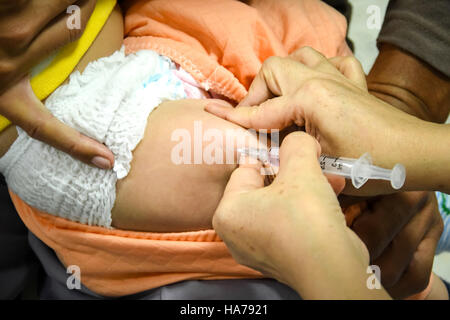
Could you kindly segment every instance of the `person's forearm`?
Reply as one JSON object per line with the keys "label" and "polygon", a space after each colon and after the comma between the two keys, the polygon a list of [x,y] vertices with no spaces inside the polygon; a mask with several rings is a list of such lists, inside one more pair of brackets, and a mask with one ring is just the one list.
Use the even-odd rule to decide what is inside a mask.
{"label": "person's forearm", "polygon": [[[383,140],[383,148],[374,148],[371,153],[376,164],[385,168],[392,168],[394,164],[399,163],[404,164],[406,171],[406,182],[401,190],[406,191],[441,191],[446,193],[450,192],[450,124],[438,124],[431,122],[420,120],[419,119],[406,115],[400,119],[387,120],[385,131],[380,132],[379,139]],[[380,180],[370,180],[366,184],[358,193],[358,195],[377,195],[379,190],[384,190],[379,185],[388,183]],[[356,194],[351,184],[347,184],[344,190],[347,194]]]}
{"label": "person's forearm", "polygon": [[380,52],[367,78],[368,87],[370,92],[374,95],[401,110],[425,120],[443,123],[447,118],[450,111],[450,81],[447,77],[424,62],[410,54],[392,45],[383,43],[380,47]]}
{"label": "person's forearm", "polygon": [[416,140],[413,136],[404,144],[405,150],[402,156],[407,165],[406,186],[413,186],[408,189],[419,190],[437,190],[450,194],[450,125],[427,123],[422,123],[427,129],[422,131]]}
{"label": "person's forearm", "polygon": [[[423,61],[393,45],[382,43],[380,47],[380,52],[367,78],[369,92],[393,106],[412,115],[424,120],[441,123],[445,122],[450,112],[450,81],[447,77]],[[448,170],[448,162],[450,158],[447,147],[441,148],[446,141],[450,141],[448,137],[449,128],[429,126],[434,128],[426,136],[422,136],[423,140],[409,141],[408,144],[414,145],[419,148],[405,153],[405,157],[414,157],[403,161],[416,160],[410,167],[407,173],[407,185],[413,185],[415,190],[421,186],[426,190],[436,190],[449,191],[448,181],[450,176]],[[435,177],[437,181],[432,181],[431,177]]]}

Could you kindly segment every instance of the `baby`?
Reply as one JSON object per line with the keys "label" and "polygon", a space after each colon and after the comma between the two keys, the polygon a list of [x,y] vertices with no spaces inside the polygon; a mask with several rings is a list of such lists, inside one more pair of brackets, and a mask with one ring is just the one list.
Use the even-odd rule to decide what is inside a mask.
{"label": "baby", "polygon": [[23,221],[34,234],[53,250],[64,265],[78,265],[83,271],[83,284],[93,291],[108,296],[121,296],[188,279],[213,279],[262,277],[258,272],[237,264],[211,228],[212,217],[231,173],[236,167],[236,148],[257,144],[256,137],[240,127],[205,112],[204,108],[211,98],[219,98],[235,104],[243,98],[264,60],[271,56],[285,56],[303,46],[311,46],[329,57],[351,54],[345,42],[346,26],[344,18],[322,2],[314,0],[267,0],[242,2],[231,0],[137,0],[124,2],[125,28],[125,52],[121,49],[123,36],[120,32],[107,33],[121,28],[123,22],[117,8],[78,67],[68,83],[55,91],[46,101],[46,106],[60,119],[85,134],[105,143],[115,155],[114,169],[107,171],[93,168],[29,137],[12,127],[0,134],[0,169],[6,178],[14,204]]}
{"label": "baby", "polygon": [[[258,28],[241,21],[242,28],[234,26],[239,17],[229,18],[243,10],[242,17],[261,23],[256,10],[242,3],[231,1],[210,1],[206,7],[203,1],[171,1],[169,7],[165,1],[129,1],[125,23],[127,37],[125,43],[129,51],[138,51],[126,57],[123,50],[89,64],[82,74],[76,73],[72,75],[69,83],[59,88],[46,102],[47,108],[61,120],[82,132],[106,144],[116,157],[114,171],[104,171],[89,167],[52,148],[32,139],[20,131],[19,138],[0,161],[0,168],[4,174],[11,190],[34,208],[78,222],[105,227],[145,231],[170,232],[210,229],[212,217],[230,175],[236,166],[235,149],[255,142],[249,133],[235,125],[214,117],[202,110],[208,100],[186,100],[185,98],[206,98],[217,96],[236,101],[241,99],[263,60],[271,55],[283,55],[297,48],[304,39],[295,36],[290,40],[286,30],[273,30],[284,34],[287,50],[279,40],[269,38],[277,36],[265,27]],[[176,134],[185,131],[191,145],[195,136],[200,134],[201,150],[192,150],[192,156],[196,153],[216,159],[215,163],[200,158],[194,166],[190,158],[181,163],[173,157],[180,156],[184,159],[191,150],[178,150],[176,145],[188,143]],[[214,16],[198,18],[199,12],[185,8],[189,4],[216,12]],[[268,5],[277,8],[296,3],[285,0],[283,5],[270,1],[255,1],[254,5],[264,8]],[[213,73],[206,78],[209,61],[204,59],[205,49],[208,55],[217,55]],[[211,152],[211,141],[202,141],[212,129],[221,137]],[[254,41],[242,46],[250,51],[245,56],[240,56],[240,42]],[[217,28],[207,19],[230,21]],[[176,11],[183,9],[185,18],[180,20],[174,19]],[[179,65],[153,51],[140,49],[153,49],[177,61]],[[97,49],[95,43],[90,52],[105,50],[104,46]],[[270,19],[290,19],[275,14]],[[317,1],[304,1],[305,8]],[[241,36],[252,32],[257,34],[247,38]]]}

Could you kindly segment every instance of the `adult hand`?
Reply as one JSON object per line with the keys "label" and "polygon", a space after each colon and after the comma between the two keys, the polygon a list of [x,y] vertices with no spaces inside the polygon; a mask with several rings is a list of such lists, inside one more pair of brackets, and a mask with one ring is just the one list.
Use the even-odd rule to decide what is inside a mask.
{"label": "adult hand", "polygon": [[355,233],[346,227],[345,220],[333,190],[322,173],[317,160],[320,153],[320,146],[313,138],[303,133],[297,132],[287,135],[280,148],[280,171],[270,186],[264,187],[264,178],[261,174],[258,166],[242,164],[233,172],[220,203],[213,218],[213,227],[226,244],[237,261],[289,285],[299,292],[303,298],[341,298],[388,297],[383,290],[368,290],[366,286],[368,259],[367,250]]}
{"label": "adult hand", "polygon": [[[105,169],[113,168],[114,156],[104,145],[79,133],[56,119],[35,96],[30,86],[27,74],[34,65],[53,51],[69,42],[76,40],[83,32],[85,26],[95,6],[95,0],[26,0],[20,1],[0,0],[0,114],[6,117],[14,124],[25,130],[29,135],[71,155],[84,162]],[[81,24],[79,29],[68,29],[66,21],[67,17],[66,8],[73,4],[79,5],[81,12]]]}
{"label": "adult hand", "polygon": [[[95,7],[96,0],[0,0],[0,94],[24,77],[34,65],[60,47],[79,38],[82,34],[89,18]],[[76,5],[80,7],[80,28],[69,29],[66,24],[69,16],[66,11],[70,5]]]}
{"label": "adult hand", "polygon": [[[426,122],[396,109],[367,92],[361,67],[353,57],[328,59],[309,47],[298,50],[295,56],[296,61],[291,58],[272,57],[265,61],[261,70],[250,87],[248,95],[237,108],[211,103],[204,109],[218,116],[248,128],[259,129],[282,129],[294,124],[303,128],[320,142],[324,154],[357,158],[368,151],[372,156],[376,165],[388,168],[399,162],[405,165],[407,174],[404,190],[450,190],[448,179],[450,169],[447,164],[450,151],[445,148],[436,140],[436,135],[440,135],[443,139],[450,138],[450,130],[443,126],[439,126]],[[343,193],[349,194],[370,195],[393,192],[388,183],[370,180],[361,190],[354,190],[349,183]],[[427,165],[427,161],[419,154],[434,154],[433,165]]]}
{"label": "adult hand", "polygon": [[[379,266],[381,271],[381,282],[392,297],[399,299],[405,298],[422,291],[427,287],[431,274],[435,250],[443,229],[443,224],[438,209],[434,193],[426,192],[405,192],[368,199],[361,214],[354,220],[352,228],[365,244],[369,251],[371,264]],[[345,201],[340,204],[346,205]]]}

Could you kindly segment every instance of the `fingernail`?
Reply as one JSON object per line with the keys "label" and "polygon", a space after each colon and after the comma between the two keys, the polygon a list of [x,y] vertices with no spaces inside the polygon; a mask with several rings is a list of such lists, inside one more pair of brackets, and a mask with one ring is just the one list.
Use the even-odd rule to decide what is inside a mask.
{"label": "fingernail", "polygon": [[101,169],[103,169],[107,170],[111,169],[111,164],[109,160],[105,158],[99,156],[95,156],[91,161],[92,164]]}

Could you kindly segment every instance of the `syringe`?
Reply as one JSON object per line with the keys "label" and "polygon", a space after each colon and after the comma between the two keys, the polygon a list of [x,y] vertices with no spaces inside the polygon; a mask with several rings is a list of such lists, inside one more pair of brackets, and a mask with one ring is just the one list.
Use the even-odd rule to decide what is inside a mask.
{"label": "syringe", "polygon": [[[404,184],[406,176],[406,172],[404,166],[400,164],[396,164],[392,170],[382,168],[372,164],[372,159],[369,153],[364,153],[359,159],[355,159],[340,157],[332,157],[325,155],[319,156],[319,161],[321,168],[324,173],[339,175],[351,180],[354,187],[358,189],[366,183],[370,179],[377,179],[390,181],[391,185],[394,189],[400,189]],[[266,164],[270,165],[273,169],[277,170],[279,166],[279,148],[273,147],[268,150],[264,149],[250,148],[242,148],[238,149],[239,154],[244,154],[257,159]]]}

